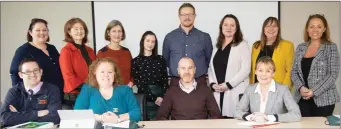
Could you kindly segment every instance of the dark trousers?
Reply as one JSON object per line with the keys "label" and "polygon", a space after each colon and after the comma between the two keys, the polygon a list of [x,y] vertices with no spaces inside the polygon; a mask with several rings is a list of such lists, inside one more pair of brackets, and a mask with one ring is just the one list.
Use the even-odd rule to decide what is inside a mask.
{"label": "dark trousers", "polygon": [[322,116],[325,117],[333,114],[333,111],[335,107],[335,104],[321,107],[317,107],[317,106],[314,101],[313,98],[308,99],[310,100],[305,100],[302,98],[301,98],[298,104],[301,112],[302,117],[318,117]]}
{"label": "dark trousers", "polygon": [[[201,84],[209,85],[207,83],[206,75],[203,75],[197,78],[195,78],[196,81],[198,85]],[[170,82],[170,86],[178,85],[179,83],[180,78],[178,77],[173,76],[172,78],[171,76]]]}

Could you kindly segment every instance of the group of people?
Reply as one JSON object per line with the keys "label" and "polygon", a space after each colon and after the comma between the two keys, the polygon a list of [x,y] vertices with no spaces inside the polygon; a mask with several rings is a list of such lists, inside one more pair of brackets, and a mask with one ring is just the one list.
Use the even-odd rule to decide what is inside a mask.
{"label": "group of people", "polygon": [[[274,121],[287,122],[300,121],[301,116],[327,116],[332,114],[336,103],[340,101],[335,83],[339,73],[340,65],[339,54],[336,44],[330,40],[330,32],[328,24],[324,16],[319,14],[310,15],[304,29],[304,42],[297,47],[295,52],[293,42],[281,39],[280,28],[280,23],[276,17],[269,17],[264,21],[260,40],[254,43],[251,52],[247,43],[244,39],[238,18],[232,14],[225,15],[220,22],[219,31],[215,48],[213,47],[210,35],[194,27],[194,22],[196,15],[194,6],[189,3],[184,3],[179,7],[178,14],[181,23],[179,27],[167,34],[164,40],[162,56],[157,51],[158,41],[155,34],[151,31],[145,31],[140,41],[140,51],[138,56],[133,58],[128,48],[121,46],[120,42],[126,38],[125,30],[121,22],[117,20],[110,21],[105,30],[104,37],[110,43],[95,54],[94,50],[86,45],[88,32],[86,24],[80,18],[72,18],[65,24],[64,31],[66,44],[59,54],[56,48],[49,43],[49,32],[47,22],[42,19],[32,19],[27,35],[28,42],[18,48],[12,60],[10,71],[13,86],[8,92],[0,111],[1,118],[4,125],[14,125],[29,121],[48,121],[58,124],[60,120],[56,110],[61,109],[63,103],[76,109],[93,109],[96,121],[116,123],[128,120],[141,121],[141,110],[132,90],[132,86],[136,85],[139,93],[145,94],[147,99],[147,120],[174,120],[234,118],[259,122]],[[289,92],[293,87],[294,95]]]}

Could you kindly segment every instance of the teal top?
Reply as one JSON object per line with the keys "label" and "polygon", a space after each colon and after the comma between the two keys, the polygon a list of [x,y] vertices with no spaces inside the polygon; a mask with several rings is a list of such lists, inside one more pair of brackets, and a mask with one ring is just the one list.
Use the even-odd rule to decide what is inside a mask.
{"label": "teal top", "polygon": [[114,113],[118,115],[128,113],[129,115],[130,120],[137,121],[141,119],[141,110],[132,89],[125,85],[116,86],[113,90],[113,94],[111,98],[107,100],[103,98],[98,89],[87,84],[83,84],[81,91],[76,100],[75,104],[74,109],[92,109],[94,113],[94,114],[98,114],[100,115],[108,111],[114,112]]}

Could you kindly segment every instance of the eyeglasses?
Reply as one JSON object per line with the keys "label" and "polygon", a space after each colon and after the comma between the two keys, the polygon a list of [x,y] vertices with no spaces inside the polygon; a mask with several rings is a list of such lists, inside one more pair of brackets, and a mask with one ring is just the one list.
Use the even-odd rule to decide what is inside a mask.
{"label": "eyeglasses", "polygon": [[192,13],[188,13],[190,14],[179,14],[179,16],[184,17],[194,17],[196,15]]}
{"label": "eyeglasses", "polygon": [[31,75],[33,73],[35,75],[40,74],[40,69],[35,69],[32,71],[20,72],[26,75]]}

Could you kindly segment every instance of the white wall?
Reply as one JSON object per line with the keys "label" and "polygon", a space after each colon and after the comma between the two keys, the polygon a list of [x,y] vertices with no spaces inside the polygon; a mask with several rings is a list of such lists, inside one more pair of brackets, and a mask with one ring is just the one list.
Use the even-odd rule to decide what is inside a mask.
{"label": "white wall", "polygon": [[[304,41],[303,37],[305,24],[310,14],[323,14],[327,20],[330,27],[331,38],[333,42],[338,45],[339,54],[341,53],[340,46],[340,2],[281,2],[281,21],[282,37],[291,41],[295,44],[295,49],[298,44],[305,42]],[[341,73],[340,71],[339,78],[336,83],[337,84],[337,88],[340,94],[341,80]],[[340,114],[340,103],[338,103],[335,108],[334,113]]]}
{"label": "white wall", "polygon": [[[126,31],[126,39],[122,44],[130,49],[133,57],[137,56],[139,52],[139,43],[142,35],[146,30],[150,30],[156,33],[159,42],[158,49],[160,55],[162,51],[163,40],[166,34],[179,27],[180,22],[178,16],[178,9],[184,2],[94,2],[96,37],[96,47],[97,51],[106,45],[107,45],[107,41],[105,41],[104,36],[105,29],[108,23],[113,19],[121,21]],[[251,45],[257,40],[259,40],[263,21],[270,16],[278,17],[278,2],[191,2],[196,10],[195,27],[210,34],[213,46],[215,46],[219,31],[220,20],[227,14],[234,14],[239,20],[244,37],[249,43],[251,51]]]}
{"label": "white wall", "polygon": [[50,38],[50,43],[56,46],[59,51],[66,44],[62,41],[64,38],[64,25],[66,21],[73,17],[78,17],[84,20],[87,25],[89,29],[89,39],[91,43],[89,44],[92,48],[93,42],[93,34],[91,6],[91,2],[1,2],[1,100],[3,100],[8,90],[11,86],[11,80],[9,75],[9,71],[10,65],[16,49],[24,43],[27,42],[26,38],[26,34],[30,23],[32,18],[42,18],[48,21],[49,32]]}

